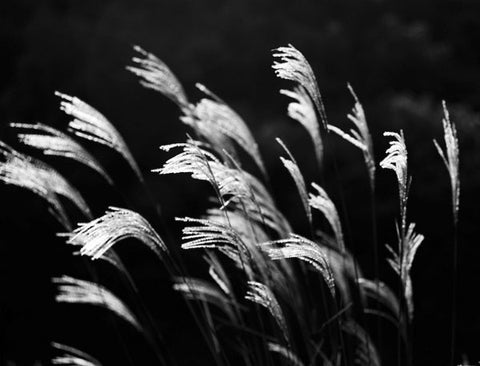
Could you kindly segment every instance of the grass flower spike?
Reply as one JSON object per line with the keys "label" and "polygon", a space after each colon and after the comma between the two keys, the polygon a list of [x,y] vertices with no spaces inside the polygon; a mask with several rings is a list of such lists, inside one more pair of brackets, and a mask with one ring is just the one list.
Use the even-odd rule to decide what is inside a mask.
{"label": "grass flower spike", "polygon": [[193,111],[189,112],[181,119],[187,124],[193,127],[198,126],[201,131],[208,131],[208,136],[221,134],[237,143],[246,153],[250,155],[264,175],[266,171],[261,157],[258,146],[253,136],[244,120],[233,110],[229,106],[222,102],[215,100],[204,98],[194,106]]}
{"label": "grass flower spike", "polygon": [[53,278],[53,282],[58,285],[59,293],[56,297],[56,301],[61,303],[88,304],[100,306],[111,311],[128,322],[141,332],[142,328],[133,314],[123,302],[115,295],[107,289],[102,286],[95,283],[70,277],[71,276],[65,276]]}
{"label": "grass flower spike", "polygon": [[350,129],[350,135],[337,127],[330,124],[328,126],[329,131],[332,131],[361,150],[362,150],[364,156],[364,160],[367,167],[371,186],[373,189],[375,182],[375,164],[372,139],[369,130],[363,108],[350,84],[347,85],[354,99],[355,104],[352,110],[352,113],[347,115],[348,119],[355,125],[356,129]]}
{"label": "grass flower spike", "polygon": [[51,205],[52,213],[64,227],[69,228],[70,224],[59,197],[64,197],[73,203],[87,218],[91,217],[90,209],[78,191],[61,175],[57,171],[41,161],[20,153],[16,151],[4,143],[0,142],[0,155],[5,160],[0,163],[0,180],[8,184],[12,184],[30,190],[44,199]]}
{"label": "grass flower spike", "polygon": [[450,120],[449,113],[445,102],[443,102],[443,106],[444,116],[442,120],[444,132],[444,139],[446,147],[445,153],[441,148],[438,142],[434,139],[434,144],[448,171],[450,177],[452,196],[452,209],[455,222],[458,222],[459,199],[460,195],[459,163],[459,151],[457,134],[455,125]]}
{"label": "grass flower spike", "polygon": [[456,317],[457,297],[456,299],[458,256],[458,216],[460,201],[460,189],[459,166],[459,148],[456,127],[450,120],[449,112],[446,105],[445,101],[443,101],[443,108],[444,116],[442,120],[444,133],[444,139],[446,147],[445,153],[441,148],[438,142],[434,139],[434,144],[446,167],[450,177],[452,204],[453,221],[454,229],[454,237],[452,263],[453,270],[452,293],[451,335],[451,364],[454,360],[456,331]]}
{"label": "grass flower spike", "polygon": [[321,274],[324,280],[333,296],[335,296],[335,283],[332,270],[329,261],[329,253],[316,243],[301,236],[296,234],[290,234],[289,238],[263,243],[262,245],[264,249],[269,255],[272,260],[280,260],[288,258],[297,258],[310,264]]}
{"label": "grass flower spike", "polygon": [[239,233],[228,224],[204,219],[197,219],[187,217],[176,219],[193,225],[183,227],[183,232],[182,241],[183,239],[182,249],[217,249],[235,262],[236,266],[244,270],[247,274],[249,278],[253,278],[253,271],[251,265],[251,260],[252,254],[251,250],[243,240]]}
{"label": "grass flower spike", "polygon": [[326,129],[328,124],[325,110],[319,88],[312,68],[303,54],[293,46],[290,44],[286,47],[281,47],[274,49],[273,57],[275,58],[274,64],[272,66],[277,77],[295,82],[305,90],[313,101],[324,126]]}
{"label": "grass flower spike", "polygon": [[143,181],[143,177],[136,162],[122,137],[112,124],[98,111],[86,103],[77,98],[61,93],[54,93],[62,99],[60,108],[67,114],[75,118],[69,124],[69,128],[75,135],[106,146],[118,152],[128,163],[141,181]]}
{"label": "grass flower spike", "polygon": [[134,46],[134,50],[139,53],[141,57],[135,57],[131,59],[136,66],[127,66],[126,69],[130,71],[140,78],[140,84],[143,86],[157,91],[169,98],[181,108],[185,108],[188,104],[188,99],[181,84],[166,64],[154,55],[146,51],[139,46]]}
{"label": "grass flower spike", "polygon": [[88,223],[80,224],[72,233],[67,234],[68,238],[67,243],[69,244],[81,246],[80,255],[86,255],[94,259],[101,257],[114,245],[121,240],[128,238],[134,238],[144,243],[161,258],[163,252],[167,252],[167,248],[160,237],[147,221],[139,214],[133,211],[125,209],[112,207],[102,216]]}
{"label": "grass flower spike", "polygon": [[399,194],[400,207],[401,227],[402,233],[404,233],[406,229],[406,225],[407,205],[409,185],[407,158],[408,157],[403,131],[399,133],[389,132],[384,132],[384,136],[393,137],[394,141],[390,141],[390,147],[386,150],[387,156],[380,162],[380,166],[385,169],[389,169],[394,171],[397,177]]}
{"label": "grass flower spike", "polygon": [[110,185],[114,183],[97,160],[77,142],[69,136],[58,130],[49,126],[39,123],[34,124],[12,123],[10,126],[33,131],[28,133],[22,133],[18,134],[19,140],[25,145],[42,150],[45,155],[65,157],[69,158],[89,167],[94,170],[107,180]]}
{"label": "grass flower spike", "polygon": [[181,153],[169,159],[162,168],[153,171],[162,174],[177,174],[184,173],[191,174],[192,178],[209,182],[215,190],[222,203],[222,209],[229,207],[246,211],[251,218],[270,227],[281,234],[291,231],[288,222],[277,208],[269,192],[259,180],[247,172],[237,167],[230,167],[222,163],[212,154],[201,148],[202,144],[196,141],[191,140],[184,144],[177,144],[162,146],[162,149],[168,151],[173,148],[184,148]]}

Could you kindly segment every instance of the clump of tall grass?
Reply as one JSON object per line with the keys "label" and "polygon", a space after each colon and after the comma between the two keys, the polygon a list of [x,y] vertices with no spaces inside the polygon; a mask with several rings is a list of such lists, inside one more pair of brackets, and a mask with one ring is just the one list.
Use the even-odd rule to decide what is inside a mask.
{"label": "clump of tall grass", "polygon": [[[115,247],[127,237],[143,242],[159,258],[169,274],[172,288],[184,297],[216,364],[269,365],[273,364],[308,365],[380,365],[388,356],[377,344],[381,340],[379,320],[376,328],[369,326],[369,318],[387,319],[398,330],[397,359],[399,364],[411,364],[411,327],[414,320],[413,284],[410,275],[415,255],[425,238],[407,218],[410,183],[407,146],[403,131],[383,133],[392,140],[385,157],[378,166],[395,172],[398,188],[399,210],[396,246],[387,245],[390,257],[380,259],[376,241],[372,243],[375,255],[375,278],[367,279],[351,252],[351,244],[344,234],[341,216],[327,189],[318,183],[324,181],[320,175],[315,182],[307,182],[293,154],[281,140],[277,139],[285,155],[279,158],[295,185],[311,231],[306,234],[297,233],[277,204],[270,188],[268,172],[253,134],[241,116],[205,86],[197,84],[206,97],[195,103],[191,102],[179,80],[165,63],[152,54],[136,46],[137,55],[127,69],[139,78],[141,85],[165,95],[179,107],[181,120],[191,131],[186,140],[160,147],[169,156],[163,165],[152,172],[162,175],[185,174],[194,180],[207,182],[211,187],[211,206],[202,217],[176,217],[182,225],[182,249],[198,253],[209,267],[202,277],[192,277],[173,247],[174,243],[163,239],[154,228],[158,223],[147,221],[141,214],[126,208],[111,208],[102,216],[94,218],[81,194],[60,173],[41,161],[17,151],[4,143],[0,143],[0,180],[29,190],[46,200],[54,217],[63,225],[65,241],[77,249],[76,253],[92,260],[101,259],[109,262],[136,287]],[[291,45],[273,50],[273,69],[279,78],[287,80],[292,88],[279,91],[292,99],[287,108],[288,116],[300,123],[308,132],[313,143],[312,151],[322,171],[326,160],[324,140],[336,135],[361,150],[368,175],[374,213],[376,168],[372,139],[363,107],[349,84],[355,104],[347,118],[355,125],[347,133],[329,122],[315,75],[305,56]],[[69,134],[42,124],[13,123],[12,127],[22,132],[17,136],[23,144],[55,157],[72,159],[91,168],[113,185],[110,175],[94,156],[88,152],[74,136],[107,146],[124,158],[143,184],[143,175],[120,133],[99,111],[77,98],[59,92],[61,110],[74,119],[68,125]],[[87,280],[64,275],[53,279],[58,288],[57,302],[95,305],[115,314],[141,333],[153,348],[159,345],[148,329],[156,325],[142,323],[149,317],[128,306],[122,299],[97,281],[94,262],[88,264],[92,278]],[[445,152],[435,140],[435,145],[450,174],[454,223],[456,229],[459,206],[459,152],[456,131],[444,103]],[[100,365],[100,361],[73,347],[52,342],[59,355],[52,360],[53,364]],[[378,268],[380,260],[387,260],[399,280],[394,291],[380,280]],[[87,220],[74,226],[59,196],[69,199]],[[245,169],[237,149],[241,149],[257,165],[259,176]],[[452,315],[452,365],[455,337],[455,319]],[[375,214],[372,214],[372,231],[376,238]],[[159,364],[169,363],[160,353]]]}

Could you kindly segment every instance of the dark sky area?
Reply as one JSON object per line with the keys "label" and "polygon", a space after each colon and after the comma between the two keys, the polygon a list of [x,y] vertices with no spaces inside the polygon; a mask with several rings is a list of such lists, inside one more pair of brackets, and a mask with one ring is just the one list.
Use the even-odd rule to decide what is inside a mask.
{"label": "dark sky area", "polygon": [[[409,217],[426,237],[413,269],[416,313],[413,335],[415,365],[445,365],[448,357],[452,235],[449,182],[447,173],[431,141],[442,138],[441,101],[446,100],[459,133],[462,189],[459,235],[458,356],[466,354],[474,361],[480,360],[480,298],[477,294],[480,282],[479,210],[480,160],[480,2],[473,0],[320,0],[316,1],[254,0],[102,0],[0,1],[0,138],[15,147],[21,148],[7,122],[42,122],[64,130],[69,119],[60,112],[55,90],[79,97],[102,112],[121,132],[146,176],[147,190],[140,187],[126,165],[112,152],[92,144],[86,144],[116,179],[118,190],[113,190],[86,169],[53,159],[47,159],[77,186],[91,203],[95,216],[101,215],[109,205],[130,206],[152,220],[159,209],[174,245],[178,246],[180,226],[173,221],[174,216],[200,216],[208,206],[208,188],[185,177],[160,177],[148,171],[161,166],[167,157],[157,146],[183,141],[189,130],[179,122],[178,107],[156,92],[141,87],[135,77],[125,69],[134,53],[132,46],[138,44],[167,63],[181,81],[192,101],[202,97],[194,85],[199,81],[224,99],[245,119],[257,139],[271,177],[272,188],[279,206],[300,234],[308,228],[300,218],[303,210],[293,185],[277,157],[282,152],[273,139],[280,136],[293,151],[308,181],[316,181],[318,173],[308,134],[285,114],[288,100],[277,91],[288,86],[273,75],[271,49],[290,43],[303,52],[315,71],[331,124],[348,127],[346,116],[354,104],[345,84],[351,83],[364,106],[373,137],[377,162],[383,158],[387,143],[382,131],[404,130],[413,180],[410,194]],[[2,233],[0,241],[0,362],[9,358],[26,365],[49,357],[48,343],[51,339],[82,346],[107,364],[151,364],[154,359],[140,337],[105,317],[104,312],[74,306],[65,310],[54,305],[50,276],[63,273],[86,274],[83,265],[54,233],[60,231],[41,200],[19,189],[0,187],[0,222]],[[161,333],[178,364],[205,364],[206,353],[191,319],[180,316],[185,305],[172,292],[158,263],[141,249],[124,248],[126,257]],[[326,177],[325,186],[340,204],[348,242],[368,276],[373,276],[367,177],[360,152],[339,139],[326,154],[335,163],[339,178]],[[393,173],[378,170],[377,213],[379,243],[394,242],[397,194]],[[381,276],[388,284],[393,281],[392,272],[385,263]],[[115,287],[111,270],[100,267],[99,273]]]}

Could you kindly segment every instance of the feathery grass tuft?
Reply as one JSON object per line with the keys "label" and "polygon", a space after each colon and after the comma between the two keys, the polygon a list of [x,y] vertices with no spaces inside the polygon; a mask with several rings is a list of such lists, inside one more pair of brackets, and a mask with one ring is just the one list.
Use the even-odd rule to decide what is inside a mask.
{"label": "feathery grass tuft", "polygon": [[406,229],[407,205],[409,185],[407,158],[408,154],[403,133],[401,130],[400,133],[388,132],[384,132],[384,136],[393,137],[393,141],[389,142],[390,146],[386,151],[387,156],[380,162],[380,166],[385,169],[389,169],[394,171],[396,175],[398,184],[400,208],[401,226],[402,236]]}
{"label": "feathery grass tuft", "polygon": [[139,214],[130,210],[114,207],[110,207],[108,211],[102,216],[87,223],[82,223],[71,233],[67,234],[68,238],[67,243],[69,244],[81,246],[80,254],[96,259],[103,257],[110,248],[121,240],[128,238],[134,238],[144,243],[151,249],[161,258],[163,252],[169,252],[163,241],[157,233],[145,219]]}
{"label": "feathery grass tuft", "polygon": [[15,185],[29,190],[33,192],[46,200],[51,206],[52,213],[66,229],[70,229],[70,224],[68,218],[60,201],[60,196],[64,197],[73,203],[88,219],[92,216],[89,207],[80,194],[63,176],[54,169],[41,161],[20,153],[4,143],[0,142],[0,155],[5,160],[0,163],[0,180],[7,184]]}
{"label": "feathery grass tuft", "polygon": [[168,151],[173,148],[183,148],[182,152],[168,160],[161,169],[152,170],[161,174],[178,174],[182,173],[191,174],[192,178],[209,182],[218,194],[222,204],[222,209],[229,207],[243,211],[248,214],[250,218],[270,227],[281,235],[290,231],[289,223],[277,208],[269,192],[259,180],[249,173],[239,168],[237,164],[232,168],[222,163],[211,153],[202,148],[202,144],[196,141],[191,140],[184,144],[176,144],[161,146],[163,150]]}
{"label": "feathery grass tuft", "polygon": [[444,116],[442,120],[444,132],[444,139],[446,147],[445,153],[435,139],[434,144],[446,167],[450,177],[451,192],[452,200],[452,208],[454,231],[454,237],[452,263],[453,270],[452,289],[451,337],[451,364],[454,364],[456,321],[456,292],[457,282],[458,252],[457,245],[458,247],[458,216],[460,201],[459,157],[459,148],[456,127],[450,120],[449,112],[445,101],[443,101],[443,108]]}
{"label": "feathery grass tuft", "polygon": [[188,99],[181,84],[173,73],[164,62],[151,53],[147,52],[138,45],[134,46],[134,50],[140,54],[140,57],[133,57],[132,60],[135,66],[128,66],[125,68],[140,78],[140,84],[145,87],[155,90],[166,96],[175,103],[182,109],[188,106]]}
{"label": "feathery grass tuft", "polygon": [[455,125],[451,122],[448,110],[444,100],[443,105],[444,116],[442,120],[444,132],[444,139],[446,147],[445,153],[441,148],[438,142],[434,139],[434,144],[448,171],[450,178],[452,197],[452,207],[455,223],[458,222],[459,201],[460,193],[459,164],[459,148],[457,134]]}
{"label": "feathery grass tuft", "polygon": [[261,244],[272,260],[280,260],[288,258],[297,258],[310,264],[321,274],[332,294],[332,296],[335,296],[335,282],[331,267],[330,267],[328,251],[316,243],[301,236],[293,233],[287,238],[268,242]]}
{"label": "feathery grass tuft", "polygon": [[239,210],[208,209],[205,218],[211,221],[221,223],[229,226],[236,231],[246,245],[250,248],[254,248],[259,243],[269,240],[269,236],[261,226],[256,222]]}
{"label": "feathery grass tuft", "polygon": [[182,233],[183,233],[182,240],[183,240],[182,249],[216,249],[223,253],[235,263],[237,267],[245,270],[249,278],[253,278],[253,271],[251,267],[251,261],[252,253],[237,231],[233,229],[230,225],[210,220],[185,217],[186,218],[177,218],[177,220],[194,225],[184,227]]}
{"label": "feathery grass tuft", "polygon": [[56,297],[56,301],[60,303],[88,304],[100,306],[111,311],[132,325],[142,333],[142,328],[136,318],[126,305],[115,295],[107,289],[100,285],[92,282],[78,279],[65,275],[61,277],[56,277],[52,279],[53,283],[57,284],[60,293]]}
{"label": "feathery grass tuft", "polygon": [[290,44],[286,47],[280,47],[273,50],[273,57],[276,59],[272,66],[277,77],[292,81],[303,87],[313,101],[323,124],[326,130],[328,124],[325,110],[316,78],[310,65],[304,55],[292,45]]}
{"label": "feathery grass tuft", "polygon": [[46,155],[63,157],[71,159],[89,167],[94,170],[107,180],[109,184],[113,185],[113,181],[108,175],[100,164],[89,152],[73,139],[64,133],[52,127],[39,123],[34,124],[16,123],[11,123],[10,126],[22,129],[30,130],[33,132],[17,134],[19,139],[25,145],[39,149]]}
{"label": "feathery grass tuft", "polygon": [[333,132],[360,149],[363,153],[369,176],[371,188],[373,188],[375,184],[375,164],[372,139],[370,133],[363,108],[350,84],[348,84],[348,88],[354,98],[355,104],[352,110],[352,113],[347,115],[348,119],[354,124],[357,130],[353,129],[349,130],[350,134],[349,134],[330,124],[328,126],[328,130]]}
{"label": "feathery grass tuft", "polygon": [[[250,130],[245,122],[236,112],[223,102],[211,99],[203,98],[194,106],[192,111],[187,112],[182,121],[191,126],[198,129],[204,136],[214,136],[223,135],[234,141],[248,154],[249,154],[264,175],[266,175],[266,170],[260,154],[258,146]],[[229,146],[227,144],[227,152]]]}
{"label": "feathery grass tuft", "polygon": [[122,137],[112,124],[107,120],[105,116],[89,105],[77,98],[58,92],[54,93],[62,99],[60,109],[74,118],[69,124],[69,128],[75,135],[106,146],[118,152],[127,162],[136,174],[139,180],[143,182],[143,177],[139,168],[136,162]]}

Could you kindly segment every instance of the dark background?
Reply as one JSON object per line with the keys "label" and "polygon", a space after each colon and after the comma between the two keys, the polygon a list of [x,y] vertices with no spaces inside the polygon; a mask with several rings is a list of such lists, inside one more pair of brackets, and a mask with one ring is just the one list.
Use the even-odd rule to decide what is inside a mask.
{"label": "dark background", "polygon": [[[271,176],[277,202],[300,234],[306,230],[299,199],[289,178],[277,159],[281,152],[273,139],[279,135],[293,151],[309,182],[318,178],[308,134],[286,116],[287,101],[277,90],[288,85],[274,78],[270,49],[291,43],[303,52],[314,67],[331,123],[345,127],[352,102],[345,83],[351,82],[364,106],[375,143],[377,162],[383,158],[387,143],[381,132],[403,129],[407,142],[412,183],[408,217],[427,238],[418,253],[412,274],[416,309],[413,336],[415,364],[448,364],[452,237],[449,177],[431,141],[442,137],[440,100],[445,99],[458,129],[461,154],[461,206],[459,236],[459,271],[457,360],[464,353],[474,362],[480,359],[478,344],[480,329],[478,288],[480,283],[478,230],[480,105],[480,2],[472,0],[423,0],[289,1],[277,0],[185,1],[69,0],[47,1],[8,0],[0,2],[0,42],[2,55],[0,73],[0,137],[19,148],[7,123],[40,121],[64,129],[68,120],[58,109],[58,99],[52,94],[56,89],[81,98],[101,111],[114,123],[125,138],[145,175],[150,194],[140,187],[124,162],[114,153],[90,143],[85,146],[99,158],[118,184],[118,191],[113,191],[88,169],[57,159],[47,159],[83,192],[97,217],[110,205],[133,207],[154,222],[157,202],[173,244],[179,246],[179,227],[172,221],[175,216],[199,216],[206,209],[208,188],[185,177],[160,177],[148,171],[161,166],[167,157],[157,146],[183,140],[188,131],[178,120],[178,109],[163,96],[143,88],[125,68],[133,54],[132,45],[137,44],[157,55],[171,67],[193,100],[201,96],[193,84],[200,81],[224,99],[246,120],[258,141]],[[13,187],[0,187],[0,293],[0,361],[11,359],[26,365],[49,357],[48,342],[54,340],[76,345],[108,364],[150,364],[155,359],[140,337],[105,317],[105,312],[72,306],[54,306],[50,276],[65,273],[86,278],[85,266],[77,259],[71,259],[70,248],[52,234],[61,230],[47,214],[45,204],[31,194]],[[189,317],[181,316],[187,311],[169,288],[159,264],[141,246],[125,244],[120,248],[160,329],[166,345],[180,364],[208,364],[207,352]],[[373,276],[368,182],[360,152],[334,137],[327,158],[337,160],[340,182],[327,177],[326,188],[339,204],[349,246],[355,253],[367,275]],[[397,191],[393,173],[378,170],[377,202],[379,243],[395,242],[394,220],[397,214]],[[115,276],[111,269],[97,265],[102,281],[115,291]],[[385,264],[381,278],[393,284],[392,271]]]}

